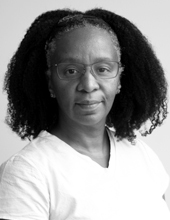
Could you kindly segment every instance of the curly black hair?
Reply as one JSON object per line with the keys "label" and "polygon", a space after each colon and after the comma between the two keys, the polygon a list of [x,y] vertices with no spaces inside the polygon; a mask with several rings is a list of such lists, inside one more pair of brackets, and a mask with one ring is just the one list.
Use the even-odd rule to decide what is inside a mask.
{"label": "curly black hair", "polygon": [[112,29],[117,36],[121,50],[121,62],[124,67],[124,71],[121,78],[121,82],[122,88],[120,94],[116,96],[114,103],[107,119],[107,125],[115,127],[115,134],[119,139],[126,138],[132,141],[135,137],[135,130],[139,130],[142,125],[149,119],[151,123],[150,129],[144,132],[149,135],[157,126],[162,124],[167,115],[167,83],[165,78],[163,69],[150,44],[146,38],[135,25],[125,18],[107,10],[97,8],[83,12],[67,9],[50,11],[42,14],[33,22],[20,44],[16,52],[9,63],[4,82],[4,89],[8,95],[8,110],[6,120],[7,124],[22,138],[36,138],[41,130],[45,130],[49,131],[53,123],[57,123],[57,110],[58,108],[56,100],[50,97],[46,75],[48,68],[46,56],[45,46],[50,36],[52,31],[63,17],[70,15],[82,14],[92,16],[103,19]]}

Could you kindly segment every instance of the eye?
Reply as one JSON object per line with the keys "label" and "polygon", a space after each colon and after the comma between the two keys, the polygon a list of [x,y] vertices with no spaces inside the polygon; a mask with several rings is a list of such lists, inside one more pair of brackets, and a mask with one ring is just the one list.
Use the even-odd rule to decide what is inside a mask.
{"label": "eye", "polygon": [[64,63],[60,63],[57,65],[58,69],[57,68],[58,74],[60,79],[75,79],[80,77],[81,75],[82,68],[85,66],[79,64],[73,63],[74,64]]}
{"label": "eye", "polygon": [[98,72],[102,73],[106,72],[110,72],[110,69],[107,67],[99,67],[98,70]]}
{"label": "eye", "polygon": [[110,69],[109,65],[105,64],[98,64],[100,65],[96,65],[96,67],[95,71],[100,74],[105,73],[111,72],[111,67]]}
{"label": "eye", "polygon": [[65,69],[65,74],[68,75],[74,75],[78,73],[78,70],[76,69],[71,68],[66,70]]}
{"label": "eye", "polygon": [[66,65],[68,66],[64,66],[63,72],[65,76],[69,77],[74,76],[79,74],[79,72],[80,72],[78,67],[74,65]]}

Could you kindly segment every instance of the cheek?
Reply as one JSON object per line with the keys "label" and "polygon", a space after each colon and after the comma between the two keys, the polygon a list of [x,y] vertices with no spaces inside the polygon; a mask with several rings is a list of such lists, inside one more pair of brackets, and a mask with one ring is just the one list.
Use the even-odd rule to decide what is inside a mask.
{"label": "cheek", "polygon": [[55,91],[56,98],[59,105],[59,107],[61,103],[67,103],[67,102],[69,99],[69,93],[67,89],[60,87],[59,88],[55,88],[54,93]]}
{"label": "cheek", "polygon": [[115,97],[117,93],[118,81],[114,81],[111,83],[107,84],[107,86],[105,86],[105,92],[106,98],[110,104],[111,105],[112,105]]}
{"label": "cheek", "polygon": [[72,85],[64,81],[59,81],[59,82],[54,81],[52,84],[52,87],[56,97],[56,99],[58,103],[61,108],[69,108],[69,107],[73,101],[74,97],[74,89]]}

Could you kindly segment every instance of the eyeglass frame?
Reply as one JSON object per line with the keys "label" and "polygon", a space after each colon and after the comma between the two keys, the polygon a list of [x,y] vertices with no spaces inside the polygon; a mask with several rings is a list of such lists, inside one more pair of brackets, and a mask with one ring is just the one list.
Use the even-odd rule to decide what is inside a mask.
{"label": "eyeglass frame", "polygon": [[[86,73],[86,67],[90,67],[90,72],[95,78],[97,77],[101,79],[109,79],[116,78],[118,74],[121,67],[121,62],[119,61],[106,61],[109,63],[113,63],[111,62],[119,64],[118,65],[117,72],[115,76],[113,77],[108,77],[108,78],[106,77],[102,78],[95,74],[92,67],[94,64],[100,63],[102,62],[97,62],[87,65],[88,64],[76,63],[55,63],[54,66],[56,67],[57,71],[56,70],[58,78],[61,80],[70,80],[68,81],[74,80],[79,78],[84,74]],[[84,66],[85,68],[84,67],[84,72],[82,73],[81,74],[79,77],[71,78],[73,79],[69,78],[71,79],[67,78],[61,78],[61,77],[58,70],[58,65],[61,64],[71,64],[69,65],[74,64],[80,64]]]}

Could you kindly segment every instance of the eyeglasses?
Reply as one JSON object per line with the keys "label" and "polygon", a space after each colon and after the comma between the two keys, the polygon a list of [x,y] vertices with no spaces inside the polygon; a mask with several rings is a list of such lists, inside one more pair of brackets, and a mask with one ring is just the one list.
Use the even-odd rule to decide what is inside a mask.
{"label": "eyeglasses", "polygon": [[79,78],[85,73],[88,66],[90,69],[91,74],[96,78],[107,79],[111,78],[115,78],[118,74],[120,65],[120,63],[116,61],[109,61],[107,62],[103,61],[105,62],[100,62],[94,63],[90,65],[86,65],[78,63],[63,63],[55,64],[58,76],[61,80],[71,80]]}

